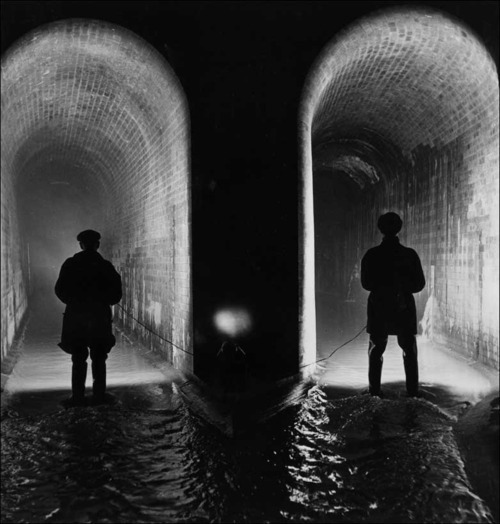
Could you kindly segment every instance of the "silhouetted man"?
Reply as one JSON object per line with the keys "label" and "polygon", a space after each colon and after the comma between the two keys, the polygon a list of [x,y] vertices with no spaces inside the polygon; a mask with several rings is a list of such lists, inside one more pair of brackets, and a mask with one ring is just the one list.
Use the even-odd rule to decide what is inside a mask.
{"label": "silhouetted man", "polygon": [[112,314],[110,306],[119,302],[122,296],[121,278],[111,263],[103,258],[98,252],[101,236],[97,231],[85,230],[77,236],[82,251],[69,258],[63,263],[55,288],[56,295],[67,306],[64,315],[60,347],[66,352],[72,355],[72,397],[65,403],[69,406],[85,406],[85,387],[89,349],[92,363],[93,387],[93,405],[106,402],[106,360],[111,348],[116,344],[112,331]]}
{"label": "silhouetted man", "polygon": [[426,284],[419,257],[413,249],[402,246],[397,236],[402,226],[402,221],[396,213],[389,212],[381,216],[378,221],[378,227],[384,238],[379,246],[369,249],[362,259],[361,272],[362,287],[371,292],[368,299],[368,314],[367,331],[370,335],[369,350],[369,391],[371,395],[381,396],[380,388],[383,358],[389,335],[396,335],[403,354],[407,394],[411,396],[418,396],[418,365],[416,340],[417,326],[416,309],[413,294],[422,290]]}

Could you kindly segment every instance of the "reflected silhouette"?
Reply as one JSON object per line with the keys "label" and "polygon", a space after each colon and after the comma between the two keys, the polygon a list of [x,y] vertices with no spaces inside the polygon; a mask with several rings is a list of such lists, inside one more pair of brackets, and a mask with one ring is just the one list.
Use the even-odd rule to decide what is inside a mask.
{"label": "reflected silhouette", "polygon": [[413,294],[422,290],[425,285],[425,279],[418,254],[412,249],[401,245],[397,236],[402,227],[402,220],[396,213],[390,212],[380,216],[377,226],[384,237],[380,245],[368,250],[362,259],[361,270],[361,282],[363,287],[370,292],[368,299],[368,312],[367,331],[370,335],[369,348],[369,391],[371,395],[381,396],[381,377],[383,361],[383,354],[386,348],[389,335],[397,335],[398,345],[402,348],[406,381],[406,388],[409,396],[418,396],[418,363],[416,338],[417,328],[416,309]]}
{"label": "reflected silhouette", "polygon": [[72,397],[65,402],[68,407],[86,405],[85,394],[85,384],[87,373],[87,359],[90,353],[92,364],[93,386],[92,405],[105,403],[108,399],[106,392],[106,362],[108,354],[116,341],[112,331],[112,314],[110,306],[120,302],[122,295],[121,278],[111,263],[103,258],[98,252],[101,236],[97,231],[85,230],[77,236],[82,251],[69,258],[63,264],[55,288],[56,295],[66,306],[63,322],[60,346],[64,351],[72,355]]}

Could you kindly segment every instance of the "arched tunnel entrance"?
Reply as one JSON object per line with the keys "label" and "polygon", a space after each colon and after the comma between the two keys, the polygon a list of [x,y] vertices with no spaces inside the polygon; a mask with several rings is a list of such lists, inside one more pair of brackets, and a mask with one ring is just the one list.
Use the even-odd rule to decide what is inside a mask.
{"label": "arched tunnel entrance", "polygon": [[303,188],[301,199],[302,247],[301,349],[303,363],[313,361],[316,344],[319,350],[357,332],[366,323],[366,292],[361,288],[358,271],[363,253],[382,240],[375,224],[379,215],[390,210],[399,213],[404,222],[400,240],[420,253],[428,286],[416,296],[421,334],[498,369],[498,79],[495,64],[482,44],[464,25],[442,14],[428,10],[399,9],[375,14],[349,27],[326,47],[310,71],[304,91],[299,125]]}
{"label": "arched tunnel entrance", "polygon": [[77,19],[58,22],[42,27],[27,35],[8,50],[2,60],[2,358],[6,355],[30,300],[41,296],[52,307],[53,288],[62,261],[79,250],[75,235],[84,229],[96,229],[102,233],[101,250],[123,276],[124,297],[114,313],[125,329],[164,352],[167,360],[180,369],[191,371],[192,338],[189,121],[187,102],[179,82],[172,69],[150,45],[128,30],[100,21]]}
{"label": "arched tunnel entrance", "polygon": [[[375,220],[384,210],[398,211],[406,223],[400,239],[420,254],[429,285],[417,297],[421,333],[498,367],[498,86],[495,64],[470,30],[437,12],[389,11],[364,19],[339,34],[339,29],[383,2],[3,2],[11,7],[4,25],[17,26],[6,46],[42,20],[65,20],[32,32],[2,56],[2,251],[2,354],[16,355],[15,332],[25,332],[20,355],[1,395],[2,522],[498,522],[498,387],[469,362],[440,351],[419,353],[422,398],[407,398],[400,378],[404,373],[400,352],[396,353],[398,377],[390,367],[390,349],[384,363],[384,399],[361,394],[367,385],[367,349],[362,337],[317,365],[312,380],[295,381],[300,371],[312,372],[316,360],[354,335],[364,324],[365,291],[360,290],[355,269],[366,249],[380,242]],[[79,250],[76,235],[88,227],[102,232],[101,250],[123,276],[124,298],[114,312],[123,333],[106,363],[109,404],[95,403],[92,363],[86,377],[86,401],[72,406],[72,359],[58,347],[63,305],[54,298],[54,283],[63,260]],[[154,48],[122,27],[79,18],[89,15],[122,24],[154,44]],[[174,65],[189,98],[189,109],[178,79],[156,50]],[[478,23],[496,10],[479,2]],[[57,313],[57,323],[31,322],[51,315]],[[196,375],[183,377],[164,362]],[[30,310],[28,328],[19,326]]]}

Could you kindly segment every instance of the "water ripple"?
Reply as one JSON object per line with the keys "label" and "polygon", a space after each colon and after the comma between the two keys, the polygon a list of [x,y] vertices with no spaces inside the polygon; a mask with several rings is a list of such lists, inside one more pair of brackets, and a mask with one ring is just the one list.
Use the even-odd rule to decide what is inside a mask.
{"label": "water ripple", "polygon": [[428,402],[420,400],[382,400],[358,395],[335,400],[319,387],[313,387],[300,406],[288,410],[267,424],[235,439],[229,439],[190,415],[172,388],[165,388],[159,407],[131,409],[124,405],[56,411],[27,416],[5,417],[2,421],[2,522],[423,522],[493,522],[488,509],[472,490],[453,436],[450,418]]}

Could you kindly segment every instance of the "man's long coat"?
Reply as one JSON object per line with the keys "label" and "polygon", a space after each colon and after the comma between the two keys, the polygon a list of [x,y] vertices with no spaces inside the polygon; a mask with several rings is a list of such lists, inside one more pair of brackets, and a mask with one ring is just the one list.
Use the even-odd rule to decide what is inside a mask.
{"label": "man's long coat", "polygon": [[425,285],[425,279],[418,254],[412,249],[401,245],[397,237],[385,237],[380,245],[368,250],[362,259],[361,270],[361,281],[363,288],[371,292],[368,299],[368,312],[367,332],[376,335],[404,335],[417,333],[417,324],[415,300],[413,294],[422,290]]}
{"label": "man's long coat", "polygon": [[87,347],[108,351],[115,345],[115,339],[112,332],[112,314],[110,306],[119,302],[122,296],[121,278],[111,263],[103,258],[97,251],[85,250],[74,255],[63,263],[55,288],[56,295],[66,306],[64,316],[60,347],[69,354],[76,348]]}

